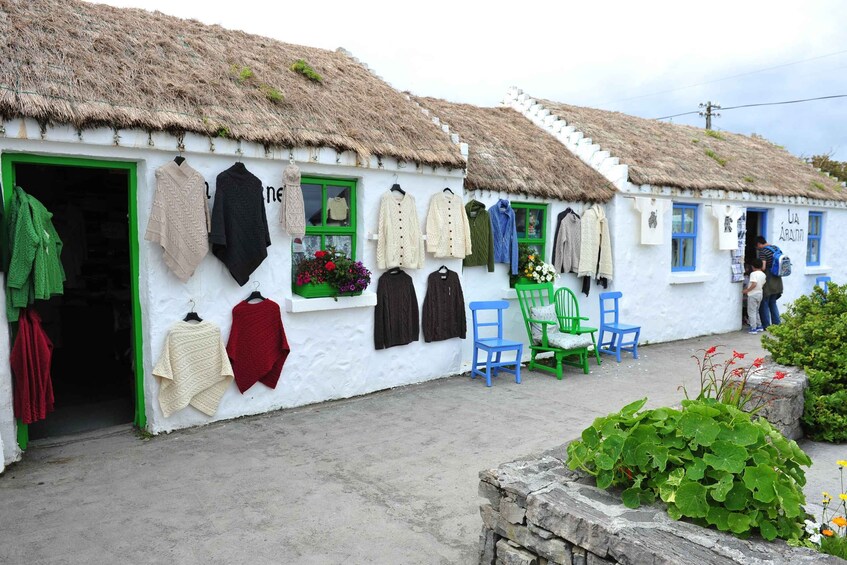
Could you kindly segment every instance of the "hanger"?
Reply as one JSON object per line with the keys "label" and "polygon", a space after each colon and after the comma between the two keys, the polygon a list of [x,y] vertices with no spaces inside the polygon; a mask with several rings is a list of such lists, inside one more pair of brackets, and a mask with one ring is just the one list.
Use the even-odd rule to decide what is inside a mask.
{"label": "hanger", "polygon": [[398,192],[404,195],[407,193],[401,188],[400,184],[396,183],[394,183],[391,188],[392,189],[389,190]]}
{"label": "hanger", "polygon": [[440,273],[441,279],[446,279],[448,274],[449,270],[445,265],[442,265],[436,272]]}
{"label": "hanger", "polygon": [[393,267],[395,268],[391,268],[388,272],[388,274],[395,275],[400,273],[403,271],[398,267]]}
{"label": "hanger", "polygon": [[259,283],[258,281],[254,281],[254,289],[251,294],[244,300],[248,302],[251,300],[258,299],[263,301],[266,298],[258,291]]}
{"label": "hanger", "polygon": [[174,159],[174,161],[178,166],[182,164],[185,160],[185,158],[181,155],[177,155]]}
{"label": "hanger", "polygon": [[443,190],[444,194],[445,193],[449,192],[450,194],[454,194],[454,193],[449,187],[445,187]]}
{"label": "hanger", "polygon": [[190,299],[191,308],[182,321],[189,321],[194,320],[192,321],[202,322],[202,320],[199,316],[194,310],[195,305],[195,301],[192,299]]}

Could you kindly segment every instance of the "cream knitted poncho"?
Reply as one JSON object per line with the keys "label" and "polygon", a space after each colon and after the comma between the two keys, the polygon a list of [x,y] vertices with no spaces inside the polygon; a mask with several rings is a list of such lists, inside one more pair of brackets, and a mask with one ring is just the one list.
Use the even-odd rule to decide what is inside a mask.
{"label": "cream knitted poncho", "polygon": [[581,228],[581,240],[578,272],[577,277],[588,276],[594,278],[604,278],[611,282],[613,273],[611,242],[609,226],[603,207],[598,204],[594,204],[586,210],[582,217]]}
{"label": "cream knitted poncho", "polygon": [[221,398],[234,378],[233,370],[222,339],[219,327],[208,321],[203,321],[197,324],[181,321],[174,325],[167,337],[164,350],[153,372],[159,382],[159,401],[163,414],[167,417],[190,404],[197,409],[210,416],[215,414]]}
{"label": "cream knitted poncho", "polygon": [[463,258],[472,253],[472,246],[469,222],[461,197],[455,194],[437,193],[432,196],[426,222],[426,250],[432,252],[436,258]]}
{"label": "cream knitted poncho", "polygon": [[403,195],[389,191],[383,194],[381,198],[379,213],[377,253],[377,264],[379,269],[398,267],[414,269],[421,268],[424,263],[424,245],[419,223],[416,204],[412,195],[408,193]]}
{"label": "cream knitted poncho", "polygon": [[162,245],[165,265],[183,282],[187,282],[209,250],[208,235],[211,227],[204,180],[201,174],[184,162],[180,165],[170,161],[155,171],[157,185],[150,217],[144,239]]}

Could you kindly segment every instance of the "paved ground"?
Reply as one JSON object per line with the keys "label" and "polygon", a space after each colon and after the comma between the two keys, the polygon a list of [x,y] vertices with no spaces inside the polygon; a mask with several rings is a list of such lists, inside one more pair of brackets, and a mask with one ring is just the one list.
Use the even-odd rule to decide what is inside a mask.
{"label": "paved ground", "polygon": [[[643,396],[649,397],[648,406],[673,405],[681,400],[680,384],[694,385],[697,376],[692,353],[717,343],[758,356],[763,354],[758,337],[741,332],[642,347],[638,361],[627,357],[620,365],[608,358],[588,376],[570,367],[563,382],[549,375],[526,372],[520,386],[504,374],[488,389],[482,380],[459,376],[355,398],[219,423],[144,440],[125,427],[60,441],[33,443],[22,462],[12,465],[0,478],[0,563],[32,565],[70,563],[256,564],[275,563],[309,564],[360,563],[394,564],[475,563],[481,522],[478,512],[477,471],[557,445],[578,435],[592,420]],[[806,495],[817,501],[823,488],[834,494],[838,490],[836,459],[847,459],[847,447],[806,443],[802,445],[815,458]]]}

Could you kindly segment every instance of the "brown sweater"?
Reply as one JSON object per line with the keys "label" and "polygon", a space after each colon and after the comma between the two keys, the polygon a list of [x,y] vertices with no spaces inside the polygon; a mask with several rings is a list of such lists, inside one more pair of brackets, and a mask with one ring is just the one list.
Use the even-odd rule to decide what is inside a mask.
{"label": "brown sweater", "polygon": [[418,304],[412,278],[406,273],[397,267],[388,271],[379,277],[377,291],[377,304],[375,308],[374,333],[375,349],[385,349],[393,346],[404,345],[414,341],[418,341],[420,332]]}
{"label": "brown sweater", "polygon": [[445,272],[435,271],[428,276],[427,291],[423,305],[422,321],[424,337],[426,342],[439,341],[457,337],[464,339],[466,335],[466,319],[464,298],[459,278],[457,273],[445,268]]}

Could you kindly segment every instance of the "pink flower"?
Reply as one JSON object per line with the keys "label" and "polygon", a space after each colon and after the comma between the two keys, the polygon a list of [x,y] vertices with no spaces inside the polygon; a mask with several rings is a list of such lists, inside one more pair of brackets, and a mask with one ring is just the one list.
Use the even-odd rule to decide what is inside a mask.
{"label": "pink flower", "polygon": [[784,372],[780,371],[776,371],[775,376],[772,378],[775,380],[781,380],[783,379],[788,375]]}

